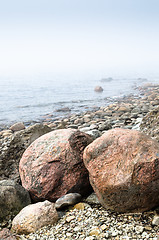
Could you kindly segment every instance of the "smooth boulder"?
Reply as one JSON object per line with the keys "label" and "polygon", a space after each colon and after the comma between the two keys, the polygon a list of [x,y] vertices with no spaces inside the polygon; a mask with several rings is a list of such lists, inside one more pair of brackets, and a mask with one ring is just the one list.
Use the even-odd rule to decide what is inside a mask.
{"label": "smooth boulder", "polygon": [[83,153],[84,149],[88,144],[92,142],[92,138],[89,135],[73,129],[63,129],[61,130],[56,130],[44,135],[33,142],[27,149],[24,153],[20,161],[19,170],[21,178],[22,184],[29,192],[33,201],[48,200],[55,201],[62,196],[68,193],[75,192],[79,193],[82,195],[88,194],[91,189],[89,181],[88,172],[83,163]]}
{"label": "smooth boulder", "polygon": [[36,204],[31,204],[22,209],[17,216],[13,219],[12,224],[12,231],[17,233],[20,234],[28,234],[34,232],[44,226],[50,225],[56,223],[58,219],[58,215],[56,210],[55,207],[54,203],[52,203],[46,200],[47,201],[42,202],[34,203]]}
{"label": "smooth boulder", "polygon": [[117,128],[108,131],[85,148],[83,157],[85,165],[89,172],[90,182],[102,205],[107,208],[120,212],[139,212],[151,209],[159,204],[159,146],[158,142],[141,132],[135,130],[121,129]]}
{"label": "smooth boulder", "polygon": [[26,206],[31,203],[30,197],[28,192],[20,185],[16,183],[12,180],[3,180],[1,181],[0,182],[0,222],[3,222],[4,220],[8,220],[16,215],[20,210]]}

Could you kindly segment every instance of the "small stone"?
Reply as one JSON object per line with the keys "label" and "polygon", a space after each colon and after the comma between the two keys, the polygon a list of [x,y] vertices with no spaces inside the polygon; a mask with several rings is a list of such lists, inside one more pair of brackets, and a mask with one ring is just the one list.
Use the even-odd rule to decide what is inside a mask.
{"label": "small stone", "polygon": [[112,234],[113,237],[116,237],[118,235],[118,231],[113,231]]}
{"label": "small stone", "polygon": [[9,128],[11,130],[14,132],[19,131],[25,129],[25,127],[24,123],[20,122],[16,123]]}
{"label": "small stone", "polygon": [[98,227],[94,227],[94,229],[93,227],[89,234],[91,236],[98,236],[100,233],[100,231]]}
{"label": "small stone", "polygon": [[93,192],[92,194],[87,197],[85,201],[89,204],[96,204],[101,205],[101,204],[98,199],[97,195]]}
{"label": "small stone", "polygon": [[152,227],[148,226],[143,227],[146,229],[144,230],[151,231],[152,229]]}
{"label": "small stone", "polygon": [[81,200],[81,194],[77,193],[71,193],[67,194],[63,196],[56,200],[55,204],[55,208],[58,209],[64,208],[64,207],[68,206],[73,205]]}
{"label": "small stone", "polygon": [[67,237],[71,237],[72,235],[72,233],[68,233],[70,232],[66,233],[66,235]]}
{"label": "small stone", "polygon": [[104,223],[103,226],[102,224],[100,228],[102,229],[103,232],[107,227]]}
{"label": "small stone", "polygon": [[153,218],[152,223],[152,225],[156,226],[159,225],[159,215],[155,215]]}
{"label": "small stone", "polygon": [[81,228],[77,226],[77,228],[76,226],[73,230],[76,232],[78,232],[82,229]]}
{"label": "small stone", "polygon": [[144,227],[139,225],[135,227],[135,231],[138,233],[142,233],[144,229]]}
{"label": "small stone", "polygon": [[91,240],[95,239],[91,236],[87,237],[83,240]]}
{"label": "small stone", "polygon": [[73,209],[82,210],[84,210],[86,206],[90,207],[88,204],[80,202],[81,203],[77,203],[74,207],[73,205]]}
{"label": "small stone", "polygon": [[69,216],[66,218],[66,222],[71,222],[74,218],[75,220],[75,216]]}

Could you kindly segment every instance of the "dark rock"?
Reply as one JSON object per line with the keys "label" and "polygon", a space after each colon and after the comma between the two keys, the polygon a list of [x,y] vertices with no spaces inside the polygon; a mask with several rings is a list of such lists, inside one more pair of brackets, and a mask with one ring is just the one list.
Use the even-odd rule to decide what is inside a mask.
{"label": "dark rock", "polygon": [[58,109],[57,108],[56,112],[70,112],[72,110],[70,108],[66,107]]}
{"label": "dark rock", "polygon": [[18,182],[20,182],[19,171],[19,162],[22,155],[28,146],[36,139],[42,135],[51,131],[51,128],[42,124],[38,124],[31,126],[24,130],[19,131],[6,138],[0,139],[0,180],[7,179],[9,178]]}
{"label": "dark rock", "polygon": [[4,180],[0,181],[0,222],[3,222],[4,220],[8,220],[14,216],[24,207],[31,203],[30,197],[27,191],[20,185],[16,183],[12,180]]}
{"label": "dark rock", "polygon": [[57,209],[61,209],[67,206],[73,205],[79,202],[80,201],[82,196],[78,193],[71,193],[67,194],[63,196],[56,200],[55,204],[55,208]]}

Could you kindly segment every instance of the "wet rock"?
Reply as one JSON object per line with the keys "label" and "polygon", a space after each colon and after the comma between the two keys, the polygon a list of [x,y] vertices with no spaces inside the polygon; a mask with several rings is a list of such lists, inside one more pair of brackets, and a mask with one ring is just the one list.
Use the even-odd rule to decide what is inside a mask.
{"label": "wet rock", "polygon": [[35,201],[43,200],[47,199],[51,201],[55,201],[62,196],[68,193],[75,192],[79,193],[82,195],[88,194],[90,189],[91,189],[88,177],[88,172],[85,167],[83,163],[83,154],[84,148],[94,140],[88,135],[79,131],[72,129],[65,129],[63,130],[56,130],[49,133],[39,138],[30,145],[23,155],[20,161],[20,168],[19,168],[22,184],[29,192],[31,196],[31,198]]}
{"label": "wet rock", "polygon": [[42,202],[39,202],[35,204],[31,204],[22,209],[17,216],[13,219],[12,224],[12,231],[17,233],[20,234],[28,234],[32,232],[34,232],[44,226],[51,225],[52,225],[57,222],[58,218],[58,216],[54,203],[52,203],[46,200],[47,201]]}
{"label": "wet rock", "polygon": [[114,130],[109,130],[99,138],[85,148],[83,157],[85,165],[89,172],[90,182],[102,205],[113,210],[121,212],[131,212],[144,211],[152,208],[158,206],[159,198],[159,145],[157,142],[146,135],[136,130],[120,129],[112,129]]}
{"label": "wet rock", "polygon": [[24,207],[31,203],[30,197],[27,191],[20,185],[16,183],[12,180],[4,180],[0,181],[0,222],[3,222],[4,220],[8,220],[14,216]]}
{"label": "wet rock", "polygon": [[63,196],[56,200],[55,204],[55,208],[57,209],[61,209],[67,206],[73,205],[79,202],[80,201],[82,196],[78,193],[71,193],[67,194]]}
{"label": "wet rock", "polygon": [[0,180],[7,179],[9,178],[18,182],[20,182],[19,171],[19,162],[22,155],[26,149],[34,140],[42,135],[51,131],[51,128],[42,124],[36,124],[32,126],[31,126],[24,130],[19,131],[6,138],[0,139]]}
{"label": "wet rock", "polygon": [[58,109],[57,108],[56,112],[70,112],[72,110],[70,108],[66,107]]}

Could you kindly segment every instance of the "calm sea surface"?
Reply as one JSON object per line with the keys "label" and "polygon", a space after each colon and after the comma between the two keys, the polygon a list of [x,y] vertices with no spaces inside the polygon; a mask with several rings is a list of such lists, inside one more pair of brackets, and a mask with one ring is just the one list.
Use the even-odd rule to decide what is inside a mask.
{"label": "calm sea surface", "polygon": [[[87,77],[62,77],[58,76],[54,77],[50,76],[21,76],[15,77],[0,77],[0,125],[9,125],[18,121],[22,121],[26,124],[33,120],[38,122],[42,120],[43,116],[47,114],[52,114],[53,118],[62,117],[66,114],[69,114],[57,110],[68,107],[72,111],[69,113],[78,113],[83,112],[95,106],[105,106],[109,104],[111,100],[117,97],[133,93],[138,94],[134,87],[147,83],[159,83],[159,79],[128,79],[104,79],[104,80]],[[98,93],[94,92],[94,88],[98,85],[102,86],[104,90],[102,93]]]}

